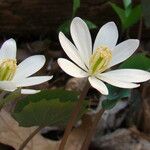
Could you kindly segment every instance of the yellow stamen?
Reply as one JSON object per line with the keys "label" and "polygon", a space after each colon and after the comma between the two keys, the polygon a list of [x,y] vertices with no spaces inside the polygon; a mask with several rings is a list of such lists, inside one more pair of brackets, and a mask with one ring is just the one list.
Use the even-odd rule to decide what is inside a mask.
{"label": "yellow stamen", "polygon": [[106,70],[109,63],[112,58],[112,54],[110,49],[109,48],[105,46],[100,46],[102,47],[97,48],[93,55],[91,57],[89,63],[90,65],[89,70],[89,74],[92,75],[99,73],[100,73]]}
{"label": "yellow stamen", "polygon": [[3,60],[0,64],[0,81],[8,81],[12,80],[15,74],[17,66],[16,61],[15,59],[5,59],[7,60]]}

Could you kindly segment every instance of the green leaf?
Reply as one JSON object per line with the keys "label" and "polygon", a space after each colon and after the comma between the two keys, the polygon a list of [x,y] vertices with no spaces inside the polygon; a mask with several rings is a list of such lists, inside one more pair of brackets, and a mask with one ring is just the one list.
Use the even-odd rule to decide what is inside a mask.
{"label": "green leaf", "polygon": [[117,103],[117,102],[123,98],[129,97],[131,93],[131,90],[127,89],[120,88],[107,84],[107,87],[109,91],[109,96],[108,94],[107,99],[102,102],[102,108],[107,109],[112,109]]}
{"label": "green leaf", "polygon": [[86,23],[89,29],[96,29],[97,27],[97,25],[96,25],[92,22],[88,20],[85,20],[84,18],[84,20]]}
{"label": "green leaf", "polygon": [[125,16],[128,17],[129,17],[130,13],[131,15],[132,7],[132,1],[130,0],[124,0],[123,3],[124,1],[125,12]]}
{"label": "green leaf", "polygon": [[109,91],[109,95],[107,97],[108,100],[112,100],[119,99],[127,97],[131,96],[130,95],[130,90],[128,89],[119,88],[108,84],[107,87]]}
{"label": "green leaf", "polygon": [[109,96],[108,94],[107,99],[102,102],[102,108],[107,109],[112,109],[117,103],[117,102],[123,98],[129,97],[131,93],[131,90],[129,89],[125,89],[116,87],[109,84],[107,84],[107,87],[109,91]]}
{"label": "green leaf", "polygon": [[70,28],[71,20],[68,20],[66,21],[58,27],[57,32],[61,32],[60,31],[64,33],[65,34],[69,34],[70,30]]}
{"label": "green leaf", "polygon": [[[19,125],[24,127],[39,126],[52,126],[50,125],[59,126],[63,126],[67,123],[74,108],[76,104],[78,96],[75,92],[67,91],[61,89],[57,89],[55,90],[45,90],[41,92],[34,95],[30,95],[20,101],[17,104],[13,113],[12,114],[13,117],[18,121]],[[84,101],[78,119],[87,111],[87,103],[88,102]]]}
{"label": "green leaf", "polygon": [[[61,32],[60,31],[64,33],[65,34],[69,34],[70,30],[70,28],[71,20],[68,20],[66,21],[58,27],[58,28],[57,32]],[[88,20],[84,20],[89,28],[90,29],[94,29],[98,27],[92,22]]]}
{"label": "green leaf", "polygon": [[[119,17],[120,18],[123,29],[126,29],[134,25],[134,24],[138,22],[141,16],[141,5],[138,5],[132,9],[131,4],[130,5],[128,4],[126,4],[126,7],[125,10],[124,10],[115,4],[110,2],[110,4]],[[128,5],[128,8],[127,6]]]}
{"label": "green leaf", "polygon": [[102,108],[105,109],[111,109],[117,104],[118,100],[104,100],[102,103]]}
{"label": "green leaf", "polygon": [[142,7],[142,12],[146,26],[149,28],[150,28],[150,0],[143,0],[141,1]]}
{"label": "green leaf", "polygon": [[139,117],[138,119],[137,114],[138,116],[141,110],[142,103],[142,99],[140,91],[136,89],[133,89],[132,92],[131,96],[129,100],[129,110],[128,114],[127,121],[129,125],[129,126],[138,125],[139,125]]}
{"label": "green leaf", "polygon": [[75,15],[77,10],[80,6],[80,0],[73,0],[73,18]]}
{"label": "green leaf", "polygon": [[117,5],[115,3],[109,2],[115,12],[116,12],[120,19],[122,24],[123,27],[125,23],[125,18],[126,20],[125,15],[125,11]]}
{"label": "green leaf", "polygon": [[132,1],[130,0],[123,0],[123,2],[125,9],[125,14],[127,18],[130,14],[132,10]]}
{"label": "green leaf", "polygon": [[131,6],[132,2],[132,0],[123,0],[123,2],[125,9]]}
{"label": "green leaf", "polygon": [[146,70],[146,71],[150,70],[150,58],[148,57],[144,54],[140,54],[142,53],[138,54],[137,54],[131,57],[122,63],[119,67],[120,68],[130,68],[139,69]]}
{"label": "green leaf", "polygon": [[141,10],[141,5],[136,5],[138,6],[134,7],[130,13],[131,14],[127,17],[125,25],[125,28],[128,28],[132,26],[140,20],[141,14],[142,13]]}

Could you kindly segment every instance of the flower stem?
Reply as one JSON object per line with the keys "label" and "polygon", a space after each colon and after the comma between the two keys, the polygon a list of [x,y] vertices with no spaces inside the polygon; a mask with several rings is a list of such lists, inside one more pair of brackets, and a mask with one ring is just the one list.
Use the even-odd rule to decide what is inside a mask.
{"label": "flower stem", "polygon": [[90,85],[88,81],[89,80],[87,80],[83,89],[80,95],[79,100],[78,100],[76,105],[72,113],[69,121],[65,130],[64,135],[60,144],[59,149],[60,150],[64,150],[68,137],[71,132],[73,126],[76,120],[81,108],[82,104],[82,103],[84,100],[90,87]]}
{"label": "flower stem", "polygon": [[0,101],[0,110],[8,103],[13,101],[17,99],[19,96],[20,98],[21,93],[21,89],[17,89],[16,91],[10,93],[6,98],[2,98]]}
{"label": "flower stem", "polygon": [[105,110],[103,109],[101,109],[95,116],[95,118],[91,128],[89,132],[88,132],[86,137],[83,143],[81,150],[88,150],[88,148],[92,139],[92,138],[95,133],[97,125],[103,114]]}
{"label": "flower stem", "polygon": [[43,128],[45,127],[43,126],[41,126],[39,127],[30,134],[28,138],[27,136],[27,138],[21,145],[18,150],[23,150],[34,136]]}

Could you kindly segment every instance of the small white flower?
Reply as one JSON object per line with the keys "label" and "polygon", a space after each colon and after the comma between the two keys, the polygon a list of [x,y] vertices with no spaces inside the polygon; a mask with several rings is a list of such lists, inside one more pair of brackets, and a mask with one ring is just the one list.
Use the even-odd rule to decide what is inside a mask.
{"label": "small white flower", "polygon": [[93,49],[92,46],[92,42],[90,33],[88,28],[85,22],[81,18],[75,17],[72,22],[70,30],[71,34],[74,44],[73,44],[67,39],[63,33],[59,32],[59,38],[61,45],[65,52],[68,56],[74,63],[68,60],[63,58],[59,58],[58,61],[59,66],[68,74],[75,77],[80,78],[87,77],[91,85],[103,94],[106,95],[108,94],[108,90],[106,86],[102,81],[106,82],[115,86],[122,88],[135,88],[140,85],[135,83],[137,83],[146,81],[150,79],[150,73],[148,72],[136,69],[120,69],[113,71],[107,71],[109,68],[122,62],[131,56],[139,46],[139,40],[135,39],[130,39],[123,42],[117,45],[118,36],[118,32],[117,27],[114,22],[109,22],[102,26],[98,33],[94,43]]}
{"label": "small white flower", "polygon": [[[49,80],[53,77],[51,76],[41,76],[29,77],[32,75],[42,68],[44,66],[45,62],[46,61],[44,56],[42,55],[37,55],[29,57],[23,61],[18,65],[17,64],[16,57],[16,53],[17,49],[15,40],[14,39],[10,39],[6,41],[5,41],[1,47],[0,52],[0,89],[2,89],[8,91],[13,91],[17,89],[19,87],[33,86],[34,85],[40,84]],[[23,94],[33,94],[39,92],[39,90],[26,89],[22,89],[21,92]]]}

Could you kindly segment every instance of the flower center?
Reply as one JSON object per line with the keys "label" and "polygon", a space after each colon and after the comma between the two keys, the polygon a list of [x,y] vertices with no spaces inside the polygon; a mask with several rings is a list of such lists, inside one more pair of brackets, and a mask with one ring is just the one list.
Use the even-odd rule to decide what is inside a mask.
{"label": "flower center", "polygon": [[102,47],[97,48],[93,55],[91,57],[89,63],[90,65],[89,70],[89,74],[92,75],[99,73],[100,73],[106,70],[109,63],[112,58],[112,54],[110,49],[109,48],[105,46],[100,46]]}
{"label": "flower center", "polygon": [[5,59],[7,60],[3,60],[0,64],[0,81],[8,81],[12,80],[15,74],[17,66],[16,61],[15,59]]}

